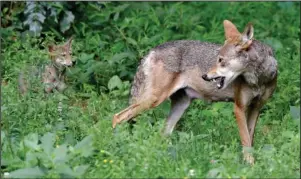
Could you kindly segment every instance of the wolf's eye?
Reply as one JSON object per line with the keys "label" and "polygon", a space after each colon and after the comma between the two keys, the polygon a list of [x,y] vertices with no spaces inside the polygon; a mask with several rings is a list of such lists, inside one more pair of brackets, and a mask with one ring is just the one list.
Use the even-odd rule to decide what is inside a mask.
{"label": "wolf's eye", "polygon": [[223,59],[220,57],[219,56],[218,62],[221,63]]}

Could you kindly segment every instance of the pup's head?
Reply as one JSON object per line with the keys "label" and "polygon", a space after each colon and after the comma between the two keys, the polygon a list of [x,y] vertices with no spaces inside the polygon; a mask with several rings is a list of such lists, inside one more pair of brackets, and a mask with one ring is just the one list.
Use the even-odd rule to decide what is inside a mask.
{"label": "pup's head", "polygon": [[244,32],[242,33],[239,32],[234,24],[228,20],[224,20],[223,25],[224,23],[225,35],[226,41],[219,51],[217,61],[215,65],[210,69],[208,73],[202,76],[204,80],[209,81],[216,80],[214,79],[219,79],[217,85],[218,89],[224,89],[232,82],[241,74],[245,72],[249,59],[249,55],[247,51],[249,47],[252,43],[253,33],[253,26],[249,23],[245,28]]}
{"label": "pup's head", "polygon": [[72,42],[72,37],[63,45],[50,45],[49,44],[48,49],[50,56],[51,59],[56,66],[61,68],[62,67],[70,67],[73,65],[72,56],[71,58],[72,50],[71,46]]}

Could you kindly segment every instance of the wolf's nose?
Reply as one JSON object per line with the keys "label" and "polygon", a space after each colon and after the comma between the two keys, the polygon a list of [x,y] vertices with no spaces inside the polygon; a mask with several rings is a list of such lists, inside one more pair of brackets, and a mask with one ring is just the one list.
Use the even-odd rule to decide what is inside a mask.
{"label": "wolf's nose", "polygon": [[205,81],[209,81],[208,76],[207,78],[207,74],[203,74],[205,75],[202,75],[202,77]]}
{"label": "wolf's nose", "polygon": [[66,66],[71,67],[75,64],[72,62],[70,63]]}

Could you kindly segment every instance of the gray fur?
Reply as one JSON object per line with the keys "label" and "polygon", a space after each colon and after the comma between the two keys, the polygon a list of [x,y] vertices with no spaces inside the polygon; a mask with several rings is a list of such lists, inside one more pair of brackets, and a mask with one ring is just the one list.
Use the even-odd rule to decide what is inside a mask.
{"label": "gray fur", "polygon": [[143,65],[144,63],[146,58],[143,58],[140,62],[140,66],[139,64],[138,69],[135,76],[134,75],[134,79],[132,85],[131,92],[131,96],[129,102],[131,104],[133,104],[136,97],[138,97],[143,89],[145,88],[145,75],[143,71]]}
{"label": "gray fur", "polygon": [[158,52],[156,58],[163,61],[167,70],[173,72],[180,72],[193,67],[196,65],[201,69],[201,71],[207,72],[210,67],[216,62],[216,58],[218,51],[221,46],[213,43],[203,42],[198,41],[194,40],[180,40],[178,41],[173,41],[165,43],[154,48],[153,51]]}
{"label": "gray fur", "polygon": [[[186,70],[190,68],[198,67],[202,72],[207,73],[212,66],[216,64],[219,53],[222,46],[221,44],[217,44],[192,40],[180,40],[163,43],[149,51],[151,52],[155,52],[155,60],[160,60],[164,62],[166,70],[173,72],[181,72]],[[246,52],[249,56],[250,60],[244,58],[243,54],[241,54],[242,58],[242,63],[245,63],[247,69],[256,70],[254,71],[248,71],[243,74],[242,75],[247,83],[251,84],[257,84],[260,78],[260,83],[264,83],[271,80],[276,76],[277,72],[277,63],[274,57],[273,49],[269,46],[262,43],[260,41],[254,40],[249,48]],[[131,93],[132,98],[135,98],[140,95],[140,91],[143,91],[145,78],[145,75],[143,71],[143,65],[148,55],[142,59],[137,72],[134,78],[132,86]],[[229,52],[229,49],[222,49],[225,51]],[[234,54],[237,55],[235,51]],[[252,76],[249,75],[256,75]]]}
{"label": "gray fur", "polygon": [[[246,81],[250,84],[255,84],[260,85],[268,82],[275,78],[277,74],[277,62],[274,57],[274,53],[272,48],[260,42],[261,41],[254,40],[251,45],[247,52],[249,56],[250,60],[248,60],[248,69],[253,70],[243,74],[243,75]],[[253,79],[258,79],[254,81],[253,82],[250,76],[249,75],[252,74],[257,76],[253,77]]]}
{"label": "gray fur", "polygon": [[[185,70],[191,68],[195,67],[197,65],[202,71],[207,72],[212,65],[215,64],[219,48],[222,46],[212,43],[202,42],[195,40],[179,40],[177,41],[172,41],[159,45],[151,50],[149,52],[155,52],[154,60],[160,60],[164,62],[166,70],[173,72],[180,72]],[[145,75],[143,71],[143,65],[146,59],[150,53],[144,57],[141,61],[136,74],[133,81],[131,91],[131,95],[130,104],[132,104],[135,98],[138,97],[145,87]]]}

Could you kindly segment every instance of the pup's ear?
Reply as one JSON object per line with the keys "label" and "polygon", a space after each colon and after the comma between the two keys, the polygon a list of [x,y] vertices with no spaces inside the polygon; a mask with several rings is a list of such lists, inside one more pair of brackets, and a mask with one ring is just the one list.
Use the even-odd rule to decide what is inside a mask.
{"label": "pup's ear", "polygon": [[235,41],[240,38],[241,34],[237,29],[235,25],[232,22],[228,20],[224,20],[223,22],[225,34],[226,41]]}
{"label": "pup's ear", "polygon": [[73,36],[71,36],[68,40],[65,45],[69,48],[71,47],[72,41],[73,40]]}
{"label": "pup's ear", "polygon": [[248,23],[245,28],[244,32],[242,33],[240,45],[242,49],[245,49],[249,47],[252,43],[254,31],[253,25],[250,23]]}
{"label": "pup's ear", "polygon": [[53,52],[55,48],[54,45],[48,45],[48,50],[49,52]]}

